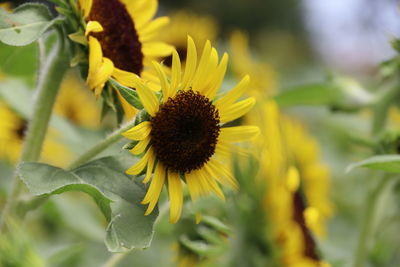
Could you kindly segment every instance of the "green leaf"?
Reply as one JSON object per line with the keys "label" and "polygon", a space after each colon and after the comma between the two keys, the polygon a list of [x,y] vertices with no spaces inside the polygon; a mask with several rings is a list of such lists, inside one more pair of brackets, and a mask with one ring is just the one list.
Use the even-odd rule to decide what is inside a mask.
{"label": "green leaf", "polygon": [[112,87],[119,91],[123,98],[131,105],[136,108],[140,110],[143,109],[143,106],[140,100],[136,91],[131,88],[126,87],[122,85],[114,80],[110,79],[110,81],[109,81]]}
{"label": "green leaf", "polygon": [[58,20],[57,19],[53,19],[48,9],[45,5],[31,3],[18,6],[12,14],[0,8],[0,41],[6,44],[16,46],[22,46],[27,45],[35,41]]}
{"label": "green leaf", "polygon": [[379,170],[394,173],[400,173],[400,155],[378,155],[350,165],[348,167],[345,172],[349,172],[355,168],[360,167],[364,167],[376,170]]}
{"label": "green leaf", "polygon": [[296,87],[284,91],[275,97],[275,99],[279,105],[283,107],[287,107],[299,105],[327,105],[334,104],[340,99],[341,95],[339,91],[331,84],[315,84],[311,85],[308,85]]}
{"label": "green leaf", "polygon": [[154,222],[158,215],[158,209],[148,216],[144,216],[146,207],[140,203],[144,196],[146,191],[143,184],[139,181],[133,181],[125,174],[125,170],[135,162],[131,156],[119,156],[102,158],[88,163],[72,171],[66,171],[60,168],[41,163],[22,163],[18,169],[18,173],[29,189],[34,195],[53,194],[58,194],[69,191],[79,191],[89,194],[95,201],[109,222],[106,231],[105,243],[108,249],[112,252],[121,252],[130,250],[136,248],[145,248],[149,247],[153,234],[153,228]]}

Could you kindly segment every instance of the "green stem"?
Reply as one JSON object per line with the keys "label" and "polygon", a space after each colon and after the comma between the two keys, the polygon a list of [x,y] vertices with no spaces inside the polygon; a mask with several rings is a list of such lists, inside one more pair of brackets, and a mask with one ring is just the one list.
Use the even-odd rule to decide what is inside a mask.
{"label": "green stem", "polygon": [[353,267],[361,267],[365,266],[365,263],[368,250],[369,249],[370,239],[373,233],[374,227],[375,216],[379,202],[380,197],[386,186],[391,179],[390,175],[385,175],[379,182],[379,184],[368,194],[366,204],[366,211],[362,223],[360,234],[358,241],[354,264]]}
{"label": "green stem", "polygon": [[374,107],[374,111],[372,127],[372,133],[373,135],[377,135],[381,133],[381,132],[384,128],[386,124],[388,111],[393,102],[398,100],[400,93],[400,88],[397,86],[392,86],[394,87],[388,89],[380,95]]}
{"label": "green stem", "polygon": [[72,162],[68,168],[70,170],[76,168],[92,159],[111,145],[117,142],[122,139],[123,136],[121,134],[126,131],[135,126],[135,117],[134,119],[127,123],[122,126],[107,137],[101,141],[91,148],[86,152],[80,156],[73,162]]}
{"label": "green stem", "polygon": [[[46,58],[46,63],[40,66],[42,67],[39,73],[37,89],[37,94],[32,117],[29,123],[25,138],[19,163],[29,161],[37,161],[39,158],[51,115],[54,103],[62,80],[69,65],[68,58],[65,52],[65,48],[61,40]],[[22,183],[18,176],[14,176],[13,179],[11,192],[7,199],[0,222],[0,232],[3,231],[7,219],[15,208],[18,201],[18,197],[22,188]]]}

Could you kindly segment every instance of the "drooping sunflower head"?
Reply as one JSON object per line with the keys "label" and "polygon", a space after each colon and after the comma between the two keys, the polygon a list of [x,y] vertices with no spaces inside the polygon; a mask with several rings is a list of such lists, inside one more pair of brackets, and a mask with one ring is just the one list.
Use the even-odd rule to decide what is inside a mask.
{"label": "drooping sunflower head", "polygon": [[233,143],[250,140],[258,133],[258,127],[244,126],[227,127],[225,124],[242,116],[249,111],[256,101],[252,98],[237,101],[245,91],[249,78],[245,77],[233,90],[219,98],[215,98],[226,72],[228,57],[226,53],[219,62],[217,50],[207,40],[200,59],[197,65],[197,50],[193,41],[189,36],[188,41],[187,61],[183,73],[181,69],[181,62],[177,51],[173,51],[171,74],[170,80],[159,63],[154,62],[153,65],[161,86],[161,96],[157,97],[153,90],[135,75],[129,77],[131,84],[135,87],[143,105],[150,117],[149,121],[145,121],[124,133],[125,137],[139,142],[130,152],[137,155],[144,153],[140,161],[127,171],[128,174],[138,175],[147,167],[144,183],[149,182],[152,177],[149,189],[143,201],[144,204],[149,204],[146,215],[152,211],[157,203],[163,185],[167,178],[171,207],[171,222],[175,222],[179,219],[183,202],[182,182],[186,182],[191,198],[194,200],[203,195],[213,192],[223,200],[224,196],[217,182],[237,188],[237,184],[227,166],[227,157],[231,151]]}
{"label": "drooping sunflower head", "polygon": [[158,4],[157,0],[138,1],[124,0],[79,0],[79,6],[83,15],[84,27],[84,31],[87,38],[89,50],[89,67],[87,79],[88,86],[95,91],[96,96],[100,95],[105,84],[110,77],[114,77],[117,81],[120,76],[128,72],[143,76],[145,71],[145,67],[154,59],[171,54],[171,46],[157,40],[160,29],[166,25],[170,20],[166,17],[153,18],[157,10]]}

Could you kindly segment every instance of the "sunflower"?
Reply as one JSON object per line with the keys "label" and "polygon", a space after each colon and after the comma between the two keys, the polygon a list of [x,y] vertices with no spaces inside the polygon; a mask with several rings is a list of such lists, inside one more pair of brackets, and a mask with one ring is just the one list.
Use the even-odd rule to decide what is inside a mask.
{"label": "sunflower", "polygon": [[138,175],[147,167],[144,182],[149,182],[154,169],[154,174],[149,188],[142,202],[149,205],[145,215],[150,214],[157,203],[164,183],[168,181],[169,198],[171,203],[170,216],[170,221],[175,224],[180,216],[183,202],[182,181],[186,183],[192,200],[212,192],[224,200],[224,195],[217,182],[237,188],[237,182],[224,164],[234,143],[251,139],[258,134],[259,130],[256,126],[244,126],[226,127],[225,124],[240,117],[249,111],[255,102],[255,98],[249,98],[236,102],[244,92],[249,79],[245,77],[233,90],[218,99],[216,95],[225,75],[228,61],[228,54],[224,54],[220,62],[215,48],[207,40],[198,64],[196,47],[192,39],[188,36],[188,47],[185,70],[182,74],[181,63],[177,50],[173,51],[171,75],[169,80],[159,63],[153,63],[161,85],[162,97],[159,99],[154,92],[137,76],[131,75],[131,81],[135,86],[140,99],[150,118],[127,131],[123,135],[129,139],[138,141],[137,145],[130,151],[135,155],[145,154],[134,166],[127,170],[127,174]]}
{"label": "sunflower", "polygon": [[263,125],[261,126],[263,135],[258,140],[259,144],[262,149],[260,160],[261,171],[259,181],[266,187],[264,201],[266,212],[272,223],[272,234],[281,251],[281,259],[285,266],[325,266],[316,251],[316,245],[313,234],[323,237],[325,233],[325,222],[332,214],[333,210],[332,205],[328,197],[329,193],[329,175],[328,168],[319,161],[318,143],[308,135],[301,124],[281,114],[276,104],[272,101],[267,101],[262,107],[260,114]]}
{"label": "sunflower", "polygon": [[[157,0],[140,0],[136,1],[126,0],[79,0],[79,5],[83,13],[83,16],[86,23],[84,31],[87,38],[89,49],[89,67],[87,79],[87,83],[90,88],[94,89],[96,97],[100,95],[105,84],[110,77],[114,77],[117,80],[128,72],[136,74],[146,79],[150,80],[154,79],[151,74],[145,71],[145,67],[149,65],[152,60],[170,55],[172,47],[163,42],[158,41],[158,35],[160,31],[169,21],[169,17],[161,17],[152,19],[156,13],[158,6]],[[124,99],[119,95],[120,100],[128,117],[132,117],[132,109]]]}
{"label": "sunflower", "polygon": [[[191,36],[196,43],[196,47],[203,47],[206,41],[209,40],[213,43],[216,39],[218,34],[218,25],[214,18],[211,16],[197,14],[187,10],[180,10],[170,14],[171,21],[167,28],[160,33],[160,39],[175,47],[183,65],[186,59],[187,47],[187,35]],[[172,64],[172,56],[169,56],[162,59],[164,64],[170,68]]]}
{"label": "sunflower", "polygon": [[[20,155],[25,134],[28,122],[15,112],[7,105],[5,103],[0,101],[0,158],[13,164],[16,163]],[[49,137],[45,141],[42,154],[42,158],[44,161],[58,165],[64,165],[71,159],[71,153],[64,145],[57,141],[58,135],[54,129],[49,129]]]}
{"label": "sunflower", "polygon": [[[99,126],[100,116],[99,107],[86,89],[84,83],[76,73],[70,70],[65,76],[61,84],[60,89],[55,106],[55,112],[59,115],[67,119],[77,125],[88,128],[95,128]],[[83,105],[86,109],[82,110]]]}
{"label": "sunflower", "polygon": [[266,96],[270,96],[276,93],[277,85],[277,75],[273,68],[269,65],[263,62],[258,61],[254,60],[254,57],[251,53],[249,47],[249,39],[248,35],[241,31],[237,30],[231,34],[229,42],[229,46],[231,51],[232,57],[232,68],[235,75],[240,77],[246,74],[250,74],[252,78],[250,86],[251,90],[248,94],[258,97],[262,95]]}

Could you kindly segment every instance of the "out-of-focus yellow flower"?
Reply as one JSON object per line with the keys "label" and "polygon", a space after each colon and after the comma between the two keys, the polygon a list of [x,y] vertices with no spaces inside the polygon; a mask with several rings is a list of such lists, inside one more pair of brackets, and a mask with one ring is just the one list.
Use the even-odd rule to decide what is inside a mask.
{"label": "out-of-focus yellow flower", "polygon": [[[27,121],[25,120],[15,112],[8,107],[4,102],[0,102],[0,158],[8,161],[11,163],[15,163],[19,158],[25,133],[27,126]],[[43,146],[42,156],[41,157],[43,161],[62,166],[66,164],[71,158],[71,153],[66,146],[57,141],[58,137],[57,131],[50,128],[48,134]]]}
{"label": "out-of-focus yellow flower", "polygon": [[232,68],[234,72],[238,77],[242,77],[247,74],[249,74],[251,78],[250,89],[249,94],[256,97],[265,96],[270,96],[276,93],[277,85],[276,83],[277,75],[273,68],[266,63],[255,60],[254,59],[249,48],[249,39],[247,35],[243,32],[239,31],[234,31],[231,35],[229,43],[231,51],[232,63]]}
{"label": "out-of-focus yellow flower", "polygon": [[[196,47],[199,47],[199,55],[202,51],[202,48],[207,40],[210,40],[212,43],[216,40],[218,32],[218,25],[213,17],[204,15],[199,15],[187,10],[180,10],[170,15],[171,22],[166,29],[160,33],[160,39],[175,47],[183,64],[186,62],[187,44],[187,35],[191,36],[195,42]],[[164,59],[163,63],[168,66],[172,66],[172,55]]]}
{"label": "out-of-focus yellow flower", "polygon": [[100,118],[100,113],[99,108],[92,96],[89,93],[86,88],[85,84],[76,73],[71,71],[66,74],[60,88],[60,92],[57,99],[55,106],[55,112],[61,116],[66,118],[75,124],[84,127],[91,128],[95,128],[99,126]]}
{"label": "out-of-focus yellow flower", "polygon": [[13,7],[13,4],[10,2],[2,2],[4,3],[0,3],[0,8],[2,8],[6,10],[7,11],[12,11]]}
{"label": "out-of-focus yellow flower", "polygon": [[264,203],[266,211],[271,221],[271,227],[273,238],[280,248],[281,252],[281,259],[285,266],[323,266],[315,250],[315,242],[310,231],[320,237],[325,236],[325,222],[332,215],[333,209],[329,197],[329,172],[326,166],[320,163],[318,144],[312,137],[308,135],[301,124],[281,114],[276,104],[272,101],[267,101],[261,108],[258,113],[254,112],[248,119],[253,124],[258,120],[263,133],[258,139],[258,144],[261,148],[260,162],[261,169],[258,181],[266,187]]}

